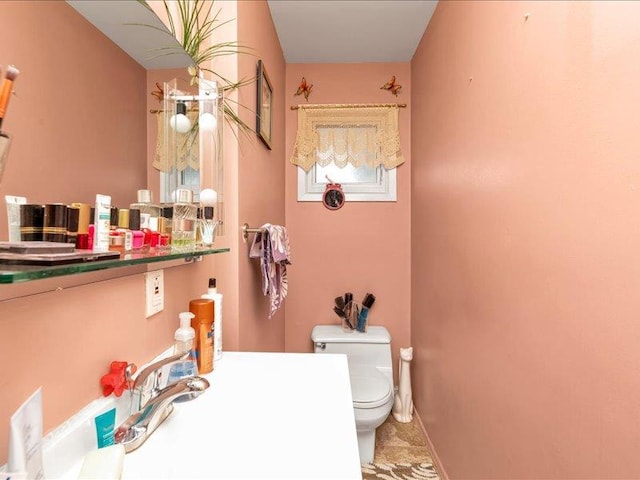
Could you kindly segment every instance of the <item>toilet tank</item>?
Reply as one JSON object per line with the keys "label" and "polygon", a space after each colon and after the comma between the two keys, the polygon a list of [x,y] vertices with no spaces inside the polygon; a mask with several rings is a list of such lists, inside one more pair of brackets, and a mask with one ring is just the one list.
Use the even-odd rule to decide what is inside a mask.
{"label": "toilet tank", "polygon": [[386,328],[381,326],[369,326],[365,333],[355,331],[345,332],[340,325],[318,325],[313,328],[311,335],[315,353],[342,353],[347,355],[349,364],[364,364],[373,366],[383,370],[392,370],[391,347],[390,348],[391,337]]}

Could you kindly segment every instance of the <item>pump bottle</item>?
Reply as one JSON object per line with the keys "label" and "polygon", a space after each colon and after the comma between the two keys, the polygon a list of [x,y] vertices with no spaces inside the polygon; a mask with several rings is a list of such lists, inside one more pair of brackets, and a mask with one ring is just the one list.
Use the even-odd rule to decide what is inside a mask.
{"label": "pump bottle", "polygon": [[[171,367],[169,373],[168,384],[173,383],[185,377],[198,376],[198,372],[194,349],[195,331],[191,326],[191,319],[195,316],[190,312],[182,312],[179,314],[180,326],[175,332],[174,339],[175,337],[174,354],[190,352],[189,357],[183,361],[174,363]],[[189,394],[178,397],[175,401],[179,402],[191,399]]]}

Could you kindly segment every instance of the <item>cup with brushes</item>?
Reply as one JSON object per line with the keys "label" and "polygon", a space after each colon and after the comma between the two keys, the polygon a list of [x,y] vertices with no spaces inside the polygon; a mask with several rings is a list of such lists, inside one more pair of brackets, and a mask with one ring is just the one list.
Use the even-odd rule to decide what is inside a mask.
{"label": "cup with brushes", "polygon": [[363,333],[367,331],[367,324],[368,314],[375,300],[375,296],[368,292],[363,299],[360,305],[354,301],[352,292],[347,292],[342,296],[336,297],[334,301],[335,302],[334,311],[341,320],[342,329],[346,332],[352,332],[357,331]]}

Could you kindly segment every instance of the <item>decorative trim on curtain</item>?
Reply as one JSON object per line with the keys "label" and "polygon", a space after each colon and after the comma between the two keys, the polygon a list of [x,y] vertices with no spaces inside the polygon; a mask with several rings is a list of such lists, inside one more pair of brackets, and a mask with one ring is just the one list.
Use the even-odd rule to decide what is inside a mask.
{"label": "decorative trim on curtain", "polygon": [[290,162],[309,172],[315,162],[324,167],[333,161],[340,169],[349,163],[356,167],[368,165],[375,169],[381,164],[387,169],[395,168],[405,161],[401,153],[398,125],[398,105],[383,106],[313,105],[301,105],[298,110],[298,129],[293,152]]}
{"label": "decorative trim on curtain", "polygon": [[[157,139],[153,167],[162,172],[169,173],[175,167],[178,171],[182,171],[189,167],[197,171],[200,169],[199,141],[197,135],[194,138],[194,131],[183,133],[175,132],[169,125],[169,118],[171,114],[167,115],[163,110],[157,113]],[[198,112],[188,112],[187,116],[193,126],[198,120]]]}

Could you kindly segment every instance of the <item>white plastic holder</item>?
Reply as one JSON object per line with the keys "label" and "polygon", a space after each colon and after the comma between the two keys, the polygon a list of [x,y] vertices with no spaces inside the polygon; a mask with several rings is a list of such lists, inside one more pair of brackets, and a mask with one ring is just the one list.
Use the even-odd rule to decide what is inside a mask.
{"label": "white plastic holder", "polygon": [[398,386],[395,393],[394,403],[392,409],[392,414],[396,421],[402,423],[410,423],[412,420],[413,412],[412,391],[410,373],[410,365],[413,355],[413,347],[400,348],[399,369],[399,379]]}

